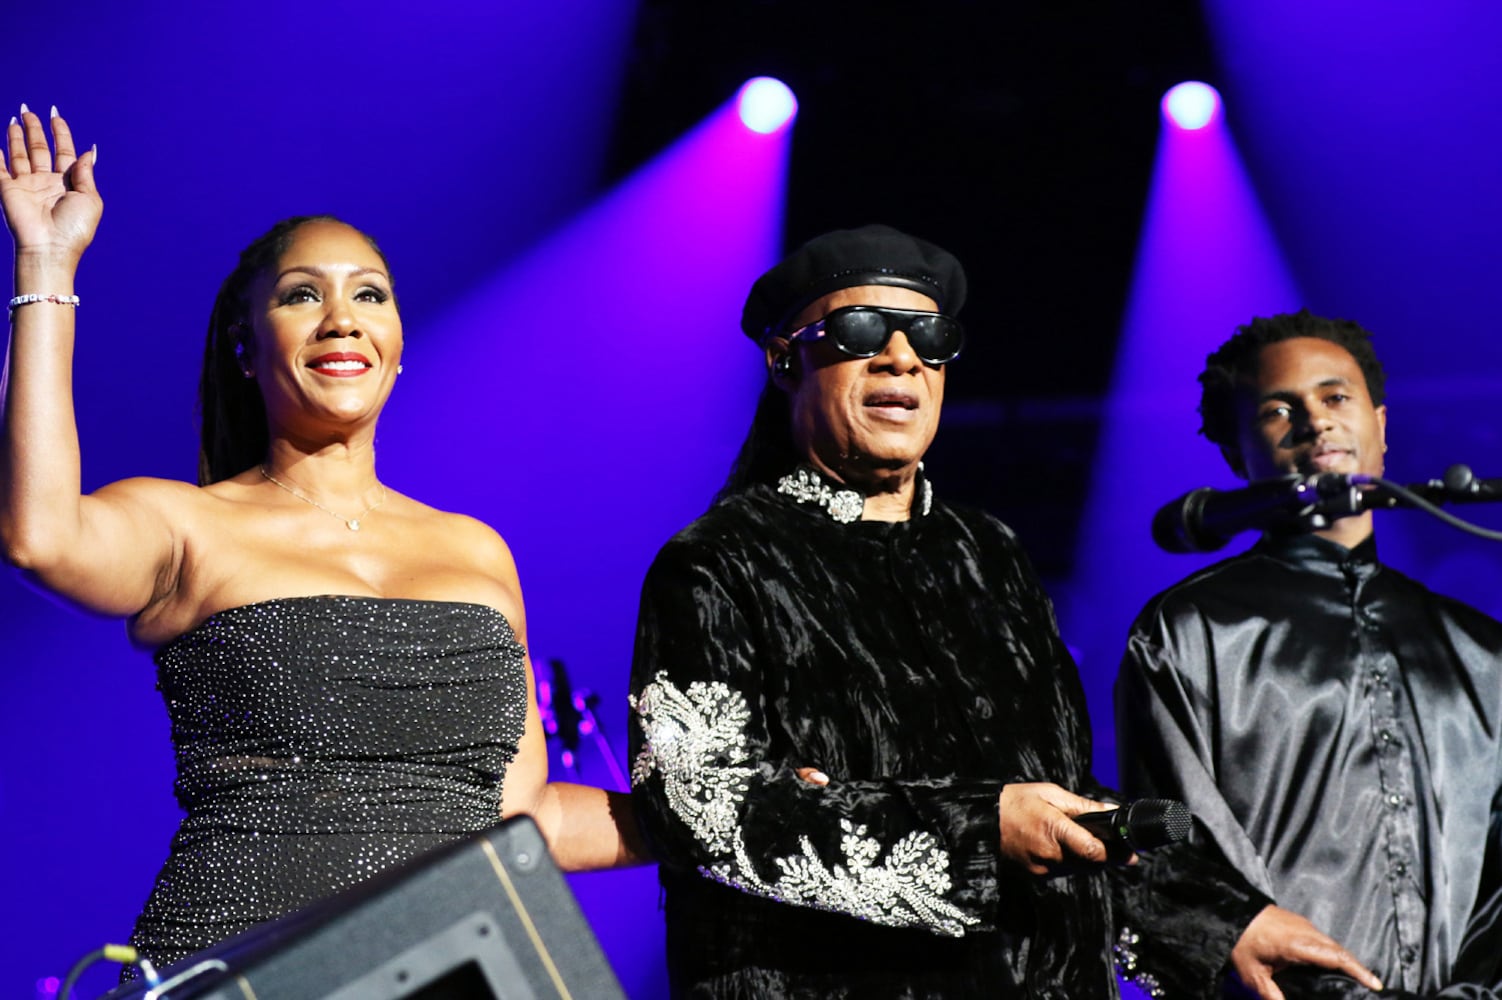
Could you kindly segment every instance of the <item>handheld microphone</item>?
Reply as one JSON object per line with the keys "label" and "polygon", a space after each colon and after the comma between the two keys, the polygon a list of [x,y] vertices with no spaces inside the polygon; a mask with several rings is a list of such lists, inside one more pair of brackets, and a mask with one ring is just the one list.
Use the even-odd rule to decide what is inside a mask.
{"label": "handheld microphone", "polygon": [[1119,860],[1134,851],[1149,850],[1183,840],[1192,826],[1192,813],[1183,802],[1164,799],[1139,799],[1111,810],[1089,812],[1073,817],[1073,821],[1082,826],[1105,843],[1111,860]]}
{"label": "handheld microphone", "polygon": [[1162,550],[1174,553],[1217,551],[1243,530],[1284,527],[1327,528],[1330,518],[1359,512],[1363,509],[1359,478],[1341,474],[1325,473],[1302,477],[1297,475],[1253,482],[1242,488],[1222,491],[1209,488],[1199,488],[1159,508],[1152,521],[1152,537]]}

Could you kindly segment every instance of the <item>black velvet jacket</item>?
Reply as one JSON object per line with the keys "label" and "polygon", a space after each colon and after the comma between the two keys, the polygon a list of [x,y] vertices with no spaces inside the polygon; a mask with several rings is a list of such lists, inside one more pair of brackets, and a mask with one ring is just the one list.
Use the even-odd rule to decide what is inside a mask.
{"label": "black velvet jacket", "polygon": [[[1054,625],[1052,611],[1012,533],[993,517],[939,505],[907,522],[836,522],[825,508],[828,488],[810,476],[781,496],[773,486],[756,486],[719,504],[661,550],[644,587],[632,682],[633,785],[666,891],[669,963],[675,995],[703,997],[1113,997],[1112,945],[1154,974],[1171,997],[1209,993],[1238,934],[1266,900],[1224,867],[1184,851],[1172,863],[1037,879],[998,859],[998,794],[1007,781],[1050,781],[1087,794],[1101,792],[1089,774],[1090,738],[1079,679]],[[798,767],[818,767],[831,778],[826,788],[799,779]]]}
{"label": "black velvet jacket", "polygon": [[[1502,624],[1379,564],[1372,539],[1350,550],[1314,535],[1268,536],[1248,552],[1205,569],[1151,601],[1134,626],[1116,689],[1123,786],[1134,795],[1179,797],[1190,805],[1225,856],[1282,906],[1303,914],[1354,953],[1394,991],[1451,997],[1502,998]],[[1350,979],[1328,975],[1315,986],[1285,984],[1289,996],[1370,996]]]}

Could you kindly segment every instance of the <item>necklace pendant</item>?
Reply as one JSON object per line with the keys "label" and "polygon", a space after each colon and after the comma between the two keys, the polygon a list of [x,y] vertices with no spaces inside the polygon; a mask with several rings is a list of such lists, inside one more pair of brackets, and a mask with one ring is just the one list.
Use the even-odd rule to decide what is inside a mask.
{"label": "necklace pendant", "polygon": [[355,517],[347,519],[271,475],[263,463],[259,468],[260,474],[268,481],[303,502],[319,510],[344,522],[349,531],[357,532],[361,530],[360,518],[372,512],[386,502],[388,494],[385,486],[381,483],[381,497]]}

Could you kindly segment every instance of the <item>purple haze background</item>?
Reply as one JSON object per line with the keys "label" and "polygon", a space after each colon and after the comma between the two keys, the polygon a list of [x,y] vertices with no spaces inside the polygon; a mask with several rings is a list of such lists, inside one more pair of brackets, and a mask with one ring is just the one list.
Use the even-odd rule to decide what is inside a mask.
{"label": "purple haze background", "polygon": [[[66,10],[7,8],[0,97],[63,109],[83,142],[99,142],[106,219],[83,265],[76,385],[87,488],[132,474],[191,478],[196,447],[192,415],[201,334],[213,293],[241,246],[281,216],[330,210],[375,233],[395,265],[408,333],[408,367],[381,432],[382,471],[400,490],[487,519],[513,544],[523,576],[535,655],[565,659],[578,682],[602,694],[601,718],[618,744],[639,577],[659,543],[706,506],[744,431],[758,382],[755,351],[733,331],[741,294],[779,245],[787,135],[749,140],[724,111],[731,94],[700,94],[705,124],[612,191],[604,183],[606,154],[638,8],[631,2],[565,0],[549,5],[264,3],[246,11],[154,2],[123,7],[86,0]],[[1195,147],[1162,138],[1111,395],[1101,402],[1100,460],[1079,534],[1076,579],[1057,582],[1064,630],[1080,654],[1102,747],[1110,747],[1109,685],[1126,622],[1151,592],[1199,563],[1148,549],[1143,511],[1196,485],[1235,485],[1194,429],[1192,377],[1205,351],[1250,314],[1302,305],[1375,329],[1390,376],[1390,475],[1406,482],[1466,460],[1483,476],[1502,474],[1495,402],[1502,393],[1502,350],[1489,307],[1499,267],[1502,81],[1493,59],[1502,13],[1482,2],[1418,5],[1208,1],[1228,131]],[[8,954],[0,995],[29,996],[36,980],[128,930],[177,822],[167,728],[148,657],[128,649],[121,624],[82,616],[39,595],[0,573],[0,695],[6,735],[0,766],[0,833]],[[661,933],[654,876],[648,869],[575,878],[583,905],[632,996],[661,995]],[[1496,550],[1403,512],[1381,516],[1383,555],[1410,573],[1496,613],[1502,609],[1502,562]],[[609,775],[586,757],[584,779],[604,783]],[[1143,109],[1142,130],[1159,129],[1155,109]],[[875,204],[857,224],[900,208]],[[940,482],[967,475],[950,463]]]}

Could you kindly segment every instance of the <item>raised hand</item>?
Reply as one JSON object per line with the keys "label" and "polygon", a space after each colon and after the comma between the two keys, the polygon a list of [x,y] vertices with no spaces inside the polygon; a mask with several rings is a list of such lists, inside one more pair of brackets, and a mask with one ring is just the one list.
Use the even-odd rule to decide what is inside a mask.
{"label": "raised hand", "polygon": [[75,263],[92,240],[102,213],[102,201],[95,186],[93,174],[97,149],[78,156],[68,124],[54,110],[50,122],[56,153],[54,158],[41,117],[23,107],[20,116],[12,119],[6,130],[6,163],[0,173],[0,203],[18,255],[34,255]]}

